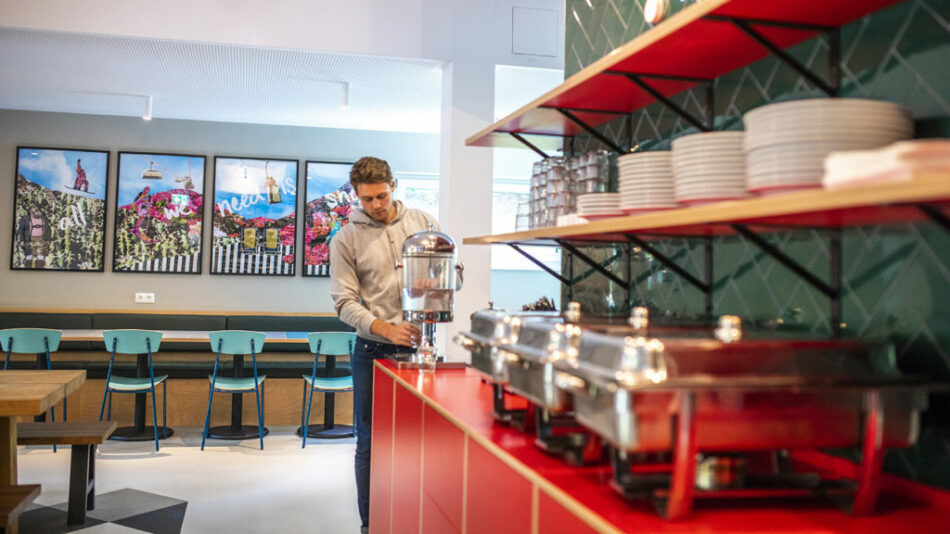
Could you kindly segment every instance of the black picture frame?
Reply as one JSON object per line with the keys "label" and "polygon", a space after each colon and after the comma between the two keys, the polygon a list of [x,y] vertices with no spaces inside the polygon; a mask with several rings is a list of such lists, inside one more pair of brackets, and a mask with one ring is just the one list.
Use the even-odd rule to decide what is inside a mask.
{"label": "black picture frame", "polygon": [[[215,156],[211,201],[212,225],[210,274],[220,275],[271,276],[296,276],[297,192],[299,188],[299,160],[242,156]],[[269,163],[287,166],[287,170],[293,169],[293,177],[270,175]],[[280,243],[277,252],[264,250],[273,234],[267,231],[276,229]],[[245,242],[245,230],[252,227],[263,230],[254,234],[254,253],[250,253],[249,242]],[[240,165],[244,172],[243,177],[234,175],[234,165]],[[279,218],[271,216],[283,213]],[[264,209],[265,202],[270,209]]]}
{"label": "black picture frame", "polygon": [[[16,164],[13,185],[13,216],[10,263],[10,270],[58,272],[104,272],[109,169],[111,154],[108,150],[76,148],[16,146]],[[28,206],[37,206],[38,217],[29,218],[32,211]],[[41,235],[33,235],[33,230],[38,228]],[[86,167],[81,166],[82,158],[86,158]],[[72,168],[71,160],[76,160],[76,169]]]}
{"label": "black picture frame", "polygon": [[[207,157],[203,155],[136,151],[119,151],[117,159],[116,200],[113,215],[113,252],[112,271],[120,273],[183,274],[201,275],[202,269],[205,201],[207,188]],[[196,187],[191,169],[200,160],[200,184]],[[166,185],[168,180],[182,185],[164,190],[151,191],[153,185]],[[174,201],[188,195],[188,205]],[[130,197],[124,187],[131,187],[135,197]],[[123,171],[134,170],[124,176]]]}
{"label": "black picture frame", "polygon": [[[349,172],[354,162],[307,160],[305,164],[304,181],[304,199],[301,217],[301,226],[303,259],[301,272],[303,277],[329,277],[329,245],[333,235],[348,222],[349,213],[332,213],[340,205],[352,209],[359,205],[356,195],[349,183]],[[325,181],[311,175],[311,166],[325,166],[329,169],[333,169],[333,174],[324,176]],[[325,223],[317,225],[313,215],[322,212],[325,216]],[[329,183],[330,179],[341,179],[339,185]],[[331,193],[335,193],[336,200],[331,200]],[[346,196],[347,201],[342,201],[341,194]],[[328,205],[327,199],[335,204]]]}

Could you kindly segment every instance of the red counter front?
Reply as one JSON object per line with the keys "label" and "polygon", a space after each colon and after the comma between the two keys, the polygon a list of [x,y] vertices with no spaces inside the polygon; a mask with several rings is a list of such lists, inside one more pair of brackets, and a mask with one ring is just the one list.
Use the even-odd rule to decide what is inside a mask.
{"label": "red counter front", "polygon": [[[490,534],[669,533],[741,532],[746,533],[945,533],[950,527],[950,494],[888,476],[879,503],[880,514],[868,518],[853,518],[823,502],[794,500],[778,501],[752,501],[747,504],[699,503],[688,520],[672,522],[661,519],[649,503],[625,501],[608,486],[609,467],[573,467],[536,449],[532,436],[493,422],[490,387],[472,370],[442,370],[428,376],[414,370],[398,370],[389,361],[378,361],[375,370],[370,525],[372,534]],[[830,468],[842,462],[827,461],[823,467]],[[822,461],[823,455],[810,454],[806,457]]]}

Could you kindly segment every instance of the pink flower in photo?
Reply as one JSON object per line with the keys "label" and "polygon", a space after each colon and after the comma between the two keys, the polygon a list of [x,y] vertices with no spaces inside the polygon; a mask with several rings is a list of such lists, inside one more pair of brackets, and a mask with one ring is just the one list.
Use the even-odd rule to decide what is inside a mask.
{"label": "pink flower in photo", "polygon": [[288,264],[293,264],[294,262],[294,256],[292,255],[286,255],[282,256],[282,262]]}
{"label": "pink flower in photo", "polygon": [[293,245],[295,236],[295,225],[291,224],[286,226],[280,230],[280,237],[282,245]]}

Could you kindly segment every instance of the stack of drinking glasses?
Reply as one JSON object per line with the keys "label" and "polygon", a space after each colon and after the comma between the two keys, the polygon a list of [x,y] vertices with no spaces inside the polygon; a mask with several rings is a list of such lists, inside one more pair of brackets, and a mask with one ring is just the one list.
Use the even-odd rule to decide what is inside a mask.
{"label": "stack of drinking glasses", "polygon": [[549,158],[549,163],[545,181],[546,199],[545,205],[546,209],[545,226],[556,226],[558,216],[570,213],[574,210],[574,194],[567,168],[565,158],[559,157]]}
{"label": "stack of drinking glasses", "polygon": [[571,160],[576,162],[573,169],[572,177],[576,187],[576,194],[598,193],[607,192],[608,188],[610,165],[608,151],[593,151],[576,156]]}
{"label": "stack of drinking glasses", "polygon": [[557,225],[559,216],[577,213],[577,195],[607,192],[610,173],[610,164],[609,153],[605,151],[595,151],[577,155],[571,158],[555,157],[544,159],[533,164],[530,185],[530,198],[526,206],[519,207],[519,215],[517,227],[522,228],[527,220],[528,228],[533,229]]}

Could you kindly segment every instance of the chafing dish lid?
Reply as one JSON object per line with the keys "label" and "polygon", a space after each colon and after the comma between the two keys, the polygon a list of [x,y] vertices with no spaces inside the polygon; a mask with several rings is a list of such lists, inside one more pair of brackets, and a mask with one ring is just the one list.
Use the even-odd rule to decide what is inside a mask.
{"label": "chafing dish lid", "polygon": [[868,385],[906,382],[897,369],[893,346],[840,340],[748,339],[727,343],[711,338],[677,338],[610,335],[585,330],[581,336],[576,360],[555,362],[558,369],[596,384],[628,388],[739,387],[743,388],[836,385]]}

